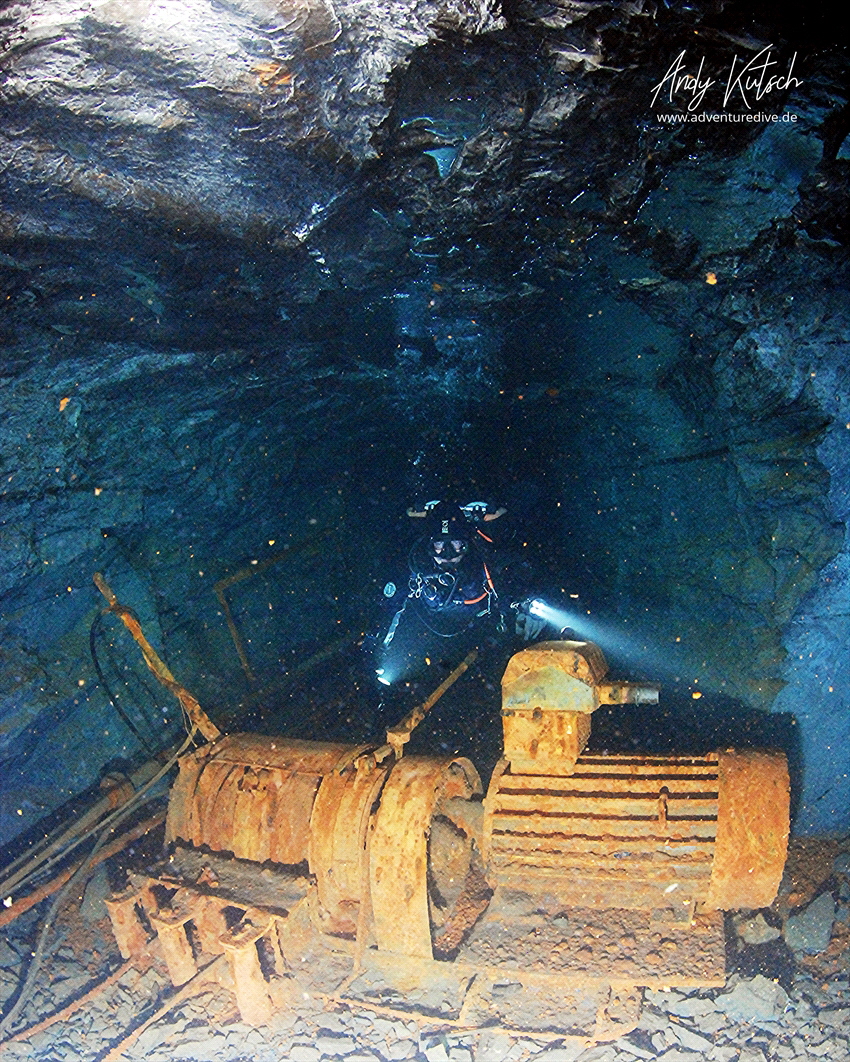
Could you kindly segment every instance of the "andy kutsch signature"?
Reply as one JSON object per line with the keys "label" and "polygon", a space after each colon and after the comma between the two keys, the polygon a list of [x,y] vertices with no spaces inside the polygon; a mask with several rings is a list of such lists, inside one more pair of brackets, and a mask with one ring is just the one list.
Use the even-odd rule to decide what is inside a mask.
{"label": "andy kutsch signature", "polygon": [[[773,45],[767,45],[754,57],[739,67],[738,56],[734,57],[728,75],[723,96],[723,108],[727,106],[730,99],[739,97],[747,109],[751,109],[751,101],[759,101],[770,93],[802,85],[802,80],[792,75],[797,56],[795,52],[785,73],[773,72],[772,68],[778,67],[778,61],[772,57]],[[693,111],[702,104],[708,91],[718,83],[717,79],[703,75],[705,56],[700,61],[696,74],[689,74],[685,68],[686,51],[684,49],[676,58],[658,84],[653,87],[652,105],[663,92],[672,105],[679,94],[690,97],[687,107],[687,111]]]}

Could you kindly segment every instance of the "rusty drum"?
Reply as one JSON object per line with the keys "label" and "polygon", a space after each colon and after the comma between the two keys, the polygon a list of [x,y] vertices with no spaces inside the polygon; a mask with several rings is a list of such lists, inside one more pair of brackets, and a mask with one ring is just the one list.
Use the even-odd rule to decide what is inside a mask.
{"label": "rusty drum", "polygon": [[308,863],[311,815],[320,783],[344,757],[349,758],[356,747],[342,744],[304,741],[239,733],[222,739],[181,759],[179,775],[173,787],[168,811],[166,839],[231,854],[241,859],[291,866]]}

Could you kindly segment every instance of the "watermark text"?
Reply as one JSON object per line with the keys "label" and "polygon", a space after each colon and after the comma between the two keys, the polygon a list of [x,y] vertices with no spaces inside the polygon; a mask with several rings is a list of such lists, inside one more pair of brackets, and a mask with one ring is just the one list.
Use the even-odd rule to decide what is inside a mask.
{"label": "watermark text", "polygon": [[[734,57],[725,79],[725,86],[722,90],[722,106],[725,110],[732,101],[751,111],[753,105],[773,93],[801,86],[803,81],[794,75],[797,52],[793,55],[786,69],[780,70],[779,60],[774,58],[772,43],[766,46],[747,61]],[[652,87],[651,103],[654,107],[660,101],[675,105],[684,103],[687,111],[693,113],[705,103],[709,92],[721,83],[721,79],[712,77],[707,73],[705,56],[701,57],[695,70],[688,62],[684,48],[671,64],[659,82]]]}

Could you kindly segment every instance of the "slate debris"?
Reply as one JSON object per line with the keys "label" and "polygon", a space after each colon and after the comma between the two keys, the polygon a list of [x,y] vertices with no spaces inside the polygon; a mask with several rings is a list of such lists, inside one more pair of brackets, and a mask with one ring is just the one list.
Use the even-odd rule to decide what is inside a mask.
{"label": "slate debris", "polygon": [[807,954],[817,954],[824,951],[829,944],[836,913],[835,899],[830,892],[824,892],[798,913],[792,914],[787,920],[784,927],[784,938],[789,947],[796,952]]}
{"label": "slate debris", "polygon": [[[218,987],[186,1002],[148,1029],[126,1054],[127,1062],[243,1062],[402,1062],[591,1062],[809,1062],[814,1059],[843,1062],[850,1058],[850,988],[846,977],[822,982],[800,969],[789,992],[762,975],[745,979],[734,973],[723,990],[646,990],[639,1028],[613,1042],[586,1048],[568,1039],[522,1035],[498,1028],[429,1031],[418,1024],[365,1011],[324,1008],[315,1000],[306,1000],[302,1009],[277,1016],[268,1028],[256,1029],[239,1022],[230,996]],[[154,967],[143,974],[130,970],[113,989],[90,1004],[67,1025],[48,1028],[27,1042],[6,1045],[7,1057],[35,1062],[93,1062],[169,988],[165,975]],[[52,985],[40,1008],[44,1014],[61,1002],[61,984]]]}
{"label": "slate debris", "polygon": [[[326,1005],[320,996],[305,994],[292,1009],[276,1013],[268,1027],[254,1028],[242,1022],[229,991],[211,983],[149,1027],[125,1054],[127,1062],[409,1062],[718,1062],[846,1062],[850,1057],[850,986],[847,967],[835,974],[818,965],[842,938],[842,929],[831,922],[830,909],[840,905],[842,880],[838,859],[821,893],[789,915],[780,901],[770,911],[742,913],[735,924],[745,932],[753,930],[764,943],[748,945],[749,952],[766,954],[783,941],[771,940],[763,927],[780,920],[787,941],[791,922],[811,942],[827,923],[835,931],[822,957],[789,950],[788,976],[781,980],[764,972],[731,972],[723,988],[645,990],[639,1026],[616,1041],[587,1048],[569,1037],[517,1032],[495,1026],[468,1029],[422,1024],[400,1015]],[[102,994],[89,1001],[67,1021],[42,1030],[26,1041],[3,1045],[3,1058],[34,1062],[96,1062],[132,1028],[155,1011],[172,989],[164,968],[155,963],[144,972],[132,968]],[[106,922],[93,926],[83,915],[60,922],[46,977],[21,1017],[21,1025],[35,1024],[98,981],[116,962]],[[8,999],[31,951],[34,925],[23,919],[9,926],[0,949],[0,983]]]}

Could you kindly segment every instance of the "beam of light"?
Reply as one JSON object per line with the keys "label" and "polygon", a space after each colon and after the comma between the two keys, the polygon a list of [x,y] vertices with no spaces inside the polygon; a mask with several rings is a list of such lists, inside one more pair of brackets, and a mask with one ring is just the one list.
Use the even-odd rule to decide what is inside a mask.
{"label": "beam of light", "polygon": [[395,642],[388,646],[382,646],[374,659],[374,673],[379,684],[388,687],[411,678],[411,661]]}
{"label": "beam of light", "polygon": [[[653,635],[639,632],[627,633],[623,628],[627,620],[610,623],[598,620],[576,609],[565,609],[554,607],[539,599],[533,599],[526,606],[529,613],[547,622],[557,629],[561,637],[571,637],[594,642],[610,657],[616,657],[619,663],[648,672],[652,675],[654,681],[666,681],[679,684],[681,674],[698,667],[693,661],[689,662],[681,657],[671,658],[670,649],[661,644]],[[693,692],[692,696],[697,699],[710,689],[705,683],[701,681],[699,689]],[[719,688],[710,692],[723,692]]]}
{"label": "beam of light", "polygon": [[575,628],[573,621],[575,617],[568,613],[567,611],[555,608],[538,599],[534,599],[529,603],[528,608],[530,614],[542,619],[556,627],[563,629],[569,627]]}
{"label": "beam of light", "polygon": [[545,621],[558,630],[559,634],[569,636],[571,631],[577,639],[595,642],[605,651],[619,654],[628,659],[652,662],[653,653],[648,645],[640,643],[617,627],[592,619],[588,615],[575,610],[554,607],[539,599],[534,599],[527,605],[529,613]]}

